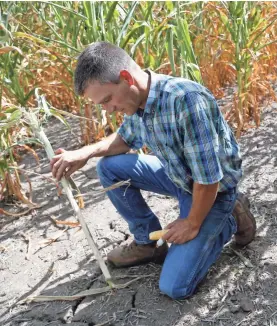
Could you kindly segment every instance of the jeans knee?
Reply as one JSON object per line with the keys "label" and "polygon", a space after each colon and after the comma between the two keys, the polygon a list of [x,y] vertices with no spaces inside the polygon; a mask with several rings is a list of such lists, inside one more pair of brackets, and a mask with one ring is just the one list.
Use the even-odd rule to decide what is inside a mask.
{"label": "jeans knee", "polygon": [[101,183],[102,183],[103,186],[108,186],[113,183],[114,175],[113,177],[112,169],[112,165],[113,157],[102,157],[98,162],[96,168],[97,173]]}
{"label": "jeans knee", "polygon": [[117,156],[107,156],[109,157],[104,157],[99,160],[96,167],[96,170],[101,183],[104,187],[107,187],[111,185],[116,182],[121,181],[121,178],[119,174],[120,172],[119,168],[120,164],[119,157]]}
{"label": "jeans knee", "polygon": [[96,169],[97,173],[100,179],[103,175],[104,170],[105,172],[105,164],[104,160],[107,158],[104,157],[102,158],[97,162]]}
{"label": "jeans knee", "polygon": [[116,157],[112,156],[107,156],[109,157],[102,157],[98,162],[96,168],[96,170],[99,176],[102,175],[106,175],[108,171],[112,171],[115,170],[117,165],[116,166],[117,160],[116,162]]}
{"label": "jeans knee", "polygon": [[180,286],[171,282],[160,279],[159,284],[160,291],[168,296],[173,299],[181,299],[189,297],[193,294],[193,292],[191,288],[191,286],[188,286],[184,287],[180,285]]}

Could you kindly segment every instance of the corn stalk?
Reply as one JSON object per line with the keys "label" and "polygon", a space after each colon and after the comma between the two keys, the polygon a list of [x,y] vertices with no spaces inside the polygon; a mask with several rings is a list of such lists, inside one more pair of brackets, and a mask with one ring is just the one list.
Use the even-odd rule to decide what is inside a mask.
{"label": "corn stalk", "polygon": [[[259,42],[267,30],[267,29],[271,27],[277,19],[277,13],[273,14],[267,21],[261,15],[262,8],[254,2],[238,1],[231,1],[229,2],[222,2],[223,6],[222,8],[216,7],[217,11],[222,22],[228,31],[234,44],[235,50],[235,60],[234,64],[237,72],[237,81],[238,89],[235,110],[237,125],[236,132],[236,136],[240,137],[242,131],[250,115],[250,96],[255,96],[255,94],[249,94],[249,91],[253,82],[252,77],[254,63],[257,59],[258,51],[262,48]],[[257,101],[252,101],[252,105],[256,106],[255,103]],[[256,118],[257,126],[260,120]],[[253,113],[257,116],[257,112]]]}
{"label": "corn stalk", "polygon": [[[86,237],[88,242],[91,247],[96,258],[99,264],[106,281],[112,289],[114,285],[112,281],[110,273],[106,265],[88,228],[82,213],[74,198],[69,182],[64,178],[62,178],[61,181],[62,186],[72,207],[77,218],[81,225]],[[50,161],[55,154],[51,145],[47,137],[42,128],[35,112],[30,110],[22,109],[25,119],[31,128],[33,132],[43,145],[48,157]],[[38,102],[43,104],[43,110],[47,109],[47,105],[43,97],[38,98]]]}

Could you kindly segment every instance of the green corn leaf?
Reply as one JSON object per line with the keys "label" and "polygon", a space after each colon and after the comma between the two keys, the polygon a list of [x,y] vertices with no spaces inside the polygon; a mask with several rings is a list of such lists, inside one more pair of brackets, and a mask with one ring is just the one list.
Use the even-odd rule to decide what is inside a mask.
{"label": "green corn leaf", "polygon": [[229,22],[229,20],[227,16],[222,12],[219,12],[219,16],[225,27],[227,28],[231,35],[234,42],[236,39],[236,35],[233,28],[232,27]]}
{"label": "green corn leaf", "polygon": [[277,19],[277,15],[276,14],[275,18],[270,21],[270,23],[269,23],[263,28],[261,32],[257,34],[251,42],[250,41],[249,47],[252,47],[254,43],[257,39],[258,38],[271,26],[272,26]]}
{"label": "green corn leaf", "polygon": [[10,115],[6,121],[0,121],[0,127],[2,130],[6,130],[17,124],[20,120],[22,116],[22,112],[18,109],[17,109]]}
{"label": "green corn leaf", "polygon": [[59,113],[53,109],[50,109],[50,111],[51,115],[52,115],[60,121],[70,130],[71,130],[71,127],[65,118]]}
{"label": "green corn leaf", "polygon": [[146,36],[145,34],[142,34],[136,41],[134,45],[131,47],[130,52],[130,56],[133,57],[134,57],[135,52],[137,48],[142,41]]}
{"label": "green corn leaf", "polygon": [[24,102],[27,103],[27,102],[32,95],[34,94],[35,90],[35,88],[33,88],[30,92],[29,90],[29,94],[28,92],[24,97]]}
{"label": "green corn leaf", "polygon": [[175,63],[174,53],[173,42],[173,33],[172,28],[169,28],[167,31],[167,41],[166,45],[167,53],[168,53],[171,66],[171,71],[172,69],[173,76],[176,76]]}
{"label": "green corn leaf", "polygon": [[23,32],[14,32],[12,33],[13,37],[20,38],[25,38],[29,39],[35,43],[37,43],[41,45],[47,45],[47,42],[39,38],[29,34],[27,34]]}
{"label": "green corn leaf", "polygon": [[69,9],[54,2],[44,1],[40,1],[38,2],[45,3],[46,3],[52,6],[54,6],[63,10],[64,11],[71,13],[76,16],[85,20],[88,18],[81,14],[80,14],[77,12],[71,9]]}
{"label": "green corn leaf", "polygon": [[116,44],[119,46],[121,46],[121,42],[123,37],[126,33],[130,22],[133,18],[133,14],[138,4],[138,1],[133,1],[135,2],[132,2],[131,8],[126,16],[123,24],[122,29],[121,29],[117,39]]}
{"label": "green corn leaf", "polygon": [[[10,107],[6,109],[5,110],[4,114],[8,114],[6,113],[10,114],[16,111],[17,109],[18,111],[18,108],[14,106],[15,107]],[[0,118],[1,120],[1,115]]]}
{"label": "green corn leaf", "polygon": [[45,23],[51,30],[56,36],[58,38],[61,40],[63,40],[63,39],[55,30],[48,22],[43,16],[42,12],[40,12],[34,7],[36,6],[32,6],[34,11],[38,14],[38,15]]}
{"label": "green corn leaf", "polygon": [[106,16],[105,22],[108,23],[110,23],[111,22],[114,15],[114,13],[116,9],[116,7],[118,3],[118,1],[113,1],[110,7],[107,15]]}
{"label": "green corn leaf", "polygon": [[34,144],[41,145],[41,142],[36,138],[30,138],[32,137],[18,141],[15,143],[6,148],[5,150],[0,153],[0,157],[2,157],[9,154],[10,150],[15,147],[25,145],[27,144],[30,145]]}
{"label": "green corn leaf", "polygon": [[201,73],[199,68],[196,64],[192,63],[188,63],[187,66],[188,72],[190,79],[195,81],[198,82],[202,80]]}
{"label": "green corn leaf", "polygon": [[149,18],[152,12],[153,5],[156,3],[153,1],[149,1],[147,2],[146,2],[148,7],[147,8],[145,16],[145,21],[148,22],[149,22]]}
{"label": "green corn leaf", "polygon": [[124,41],[121,46],[124,50],[126,46],[132,37],[139,29],[144,27],[146,28],[150,28],[148,24],[145,22],[141,23],[135,23],[132,29],[127,35]]}
{"label": "green corn leaf", "polygon": [[166,7],[169,11],[170,12],[174,10],[174,7],[172,1],[166,1],[165,3]]}

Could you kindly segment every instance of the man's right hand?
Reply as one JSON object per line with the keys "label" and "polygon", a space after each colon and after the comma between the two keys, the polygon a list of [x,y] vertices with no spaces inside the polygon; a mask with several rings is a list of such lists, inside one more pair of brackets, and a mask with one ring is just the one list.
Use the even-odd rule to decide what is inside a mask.
{"label": "man's right hand", "polygon": [[87,162],[89,158],[89,153],[85,153],[87,152],[82,148],[77,150],[71,151],[67,151],[63,149],[59,148],[55,153],[56,155],[51,159],[50,163],[53,176],[55,177],[58,182],[63,177],[67,178],[73,173],[84,166]]}

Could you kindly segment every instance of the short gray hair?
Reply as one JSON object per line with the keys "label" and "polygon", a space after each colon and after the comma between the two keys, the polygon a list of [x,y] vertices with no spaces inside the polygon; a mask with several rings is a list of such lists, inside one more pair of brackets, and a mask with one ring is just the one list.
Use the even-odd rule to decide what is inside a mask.
{"label": "short gray hair", "polygon": [[88,46],[81,54],[78,58],[77,66],[75,72],[74,82],[75,92],[79,95],[83,95],[89,83],[90,82],[97,81],[102,84],[111,82],[114,83],[118,83],[119,81],[120,71],[125,69],[130,70],[132,66],[137,64],[133,60],[124,50],[117,46],[107,42],[95,42]]}

